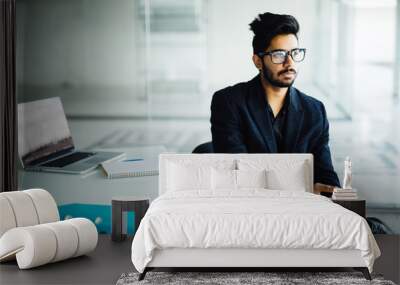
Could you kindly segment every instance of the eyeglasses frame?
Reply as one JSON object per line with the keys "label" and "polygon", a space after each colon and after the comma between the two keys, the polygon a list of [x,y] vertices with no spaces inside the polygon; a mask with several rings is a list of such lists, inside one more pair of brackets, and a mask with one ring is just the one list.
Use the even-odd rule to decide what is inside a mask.
{"label": "eyeglasses frame", "polygon": [[[306,48],[295,48],[289,51],[281,49],[278,49],[266,52],[260,52],[256,54],[262,59],[264,56],[269,55],[272,63],[277,64],[281,64],[287,61],[288,56],[290,55],[293,61],[296,62],[302,62],[304,59],[306,55]],[[287,54],[285,54],[285,58],[283,62],[277,63],[273,62],[272,58],[272,54],[278,51],[283,51]],[[300,50],[304,52],[304,56],[302,60],[301,61],[297,61],[293,58],[292,53],[295,50]]]}

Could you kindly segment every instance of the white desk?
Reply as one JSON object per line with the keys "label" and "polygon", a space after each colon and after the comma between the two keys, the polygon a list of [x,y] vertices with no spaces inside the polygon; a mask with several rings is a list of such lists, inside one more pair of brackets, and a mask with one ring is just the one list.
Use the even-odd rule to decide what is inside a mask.
{"label": "white desk", "polygon": [[[103,204],[110,205],[112,196],[147,196],[152,200],[158,196],[158,176],[148,176],[111,179],[106,179],[101,169],[97,169],[92,172],[85,175],[64,174],[44,172],[35,172],[19,170],[19,189],[37,188],[41,188],[45,189],[51,193],[55,199],[58,205],[78,203],[85,204]],[[153,158],[166,151],[165,147],[161,146],[154,146],[150,147],[145,147],[126,149],[106,149],[109,151],[121,151],[127,154],[126,158]]]}
{"label": "white desk", "polygon": [[[97,226],[100,232],[110,233],[111,227],[111,203],[112,197],[119,196],[141,196],[148,197],[152,202],[158,195],[158,176],[129,177],[125,178],[107,179],[102,170],[99,168],[85,175],[64,174],[44,172],[35,172],[19,170],[19,189],[42,188],[50,192],[56,201],[60,211],[60,218],[63,219],[67,216],[76,217],[85,217],[97,222]],[[126,153],[126,158],[155,158],[161,153],[167,152],[164,146],[151,146],[126,149],[107,149],[107,151],[117,151]],[[135,230],[128,225],[129,232]]]}

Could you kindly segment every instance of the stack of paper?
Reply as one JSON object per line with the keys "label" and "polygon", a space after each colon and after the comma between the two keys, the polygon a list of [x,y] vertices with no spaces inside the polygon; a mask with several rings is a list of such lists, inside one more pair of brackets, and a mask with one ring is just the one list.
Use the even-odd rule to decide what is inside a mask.
{"label": "stack of paper", "polygon": [[357,190],[355,189],[347,189],[337,188],[335,187],[332,195],[332,199],[339,200],[356,200],[358,199]]}
{"label": "stack of paper", "polygon": [[158,159],[129,159],[122,161],[114,161],[103,163],[101,164],[103,168],[107,178],[118,178],[133,177],[142,176],[157,175],[159,174],[158,167]]}

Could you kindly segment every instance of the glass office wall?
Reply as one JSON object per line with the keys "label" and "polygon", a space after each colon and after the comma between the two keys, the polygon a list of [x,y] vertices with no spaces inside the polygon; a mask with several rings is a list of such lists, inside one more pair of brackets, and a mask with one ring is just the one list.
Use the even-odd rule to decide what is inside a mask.
{"label": "glass office wall", "polygon": [[[344,1],[319,1],[317,7],[318,13],[319,33],[321,40],[315,43],[320,61],[315,65],[318,72],[314,82],[326,94],[333,99],[348,117],[355,116],[354,112],[368,106],[368,101],[375,100],[375,108],[388,108],[391,104],[394,91],[395,44],[396,36],[396,0],[372,1]],[[368,94],[368,100],[365,95]]]}
{"label": "glass office wall", "polygon": [[207,117],[209,113],[208,105],[213,92],[228,85],[248,80],[257,74],[251,60],[251,33],[247,26],[258,13],[266,11],[291,14],[297,17],[301,25],[300,44],[308,49],[306,61],[302,65],[296,85],[313,94],[318,87],[317,97],[329,97],[334,106],[331,111],[333,118],[350,118],[355,104],[364,104],[365,100],[356,96],[362,92],[364,78],[378,78],[384,90],[374,92],[379,105],[385,108],[392,103],[390,96],[377,95],[393,93],[396,7],[396,0],[372,1],[340,0],[316,1],[273,1],[251,0],[244,5],[240,0],[122,0],[115,1],[98,0],[17,0],[18,38],[18,92],[22,100],[52,96],[61,96],[65,101],[67,114],[81,116],[184,117]]}
{"label": "glass office wall", "polygon": [[343,115],[331,119],[331,147],[333,154],[335,168],[341,177],[345,155],[350,155],[353,159],[353,169],[354,185],[367,201],[368,215],[378,217],[388,224],[395,231],[400,233],[400,190],[392,185],[400,184],[400,142],[399,138],[400,130],[398,122],[400,109],[396,95],[396,60],[399,56],[395,41],[399,39],[400,30],[396,30],[396,12],[398,8],[396,1],[344,1],[321,1],[318,6],[318,11],[322,40],[316,43],[319,52],[320,64],[315,64],[319,74],[315,78],[315,85],[326,95],[325,104],[332,103],[332,109]]}
{"label": "glass office wall", "polygon": [[151,117],[189,117],[203,115],[198,106],[204,103],[203,98],[207,91],[207,1],[195,0],[191,1],[181,0],[157,0],[149,1],[143,0],[135,3],[144,34],[141,40],[145,48],[143,54],[146,64],[145,74],[146,82],[146,91],[149,115]]}
{"label": "glass office wall", "polygon": [[212,94],[219,89],[239,82],[249,80],[258,73],[251,60],[252,53],[251,42],[252,35],[248,25],[257,14],[267,11],[294,14],[301,23],[301,44],[309,49],[308,58],[302,66],[302,74],[298,80],[299,84],[311,82],[314,56],[312,43],[316,20],[316,0],[307,0],[300,3],[291,1],[271,1],[253,0],[244,5],[240,0],[120,0],[116,1],[100,0],[35,0],[17,0],[18,40],[18,91],[20,100],[56,96],[61,96],[67,113],[71,117],[94,117],[173,118],[209,118],[209,106]]}
{"label": "glass office wall", "polygon": [[[20,100],[57,96],[61,96],[67,114],[71,116],[108,116],[125,115],[140,116],[145,115],[147,100],[145,92],[145,62],[143,56],[143,24],[135,14],[135,1],[127,0],[110,1],[106,0],[73,0],[69,1],[57,0],[17,0],[17,25],[18,43],[17,60],[19,68],[17,74],[18,93]],[[130,104],[121,104],[116,102],[127,102]]]}

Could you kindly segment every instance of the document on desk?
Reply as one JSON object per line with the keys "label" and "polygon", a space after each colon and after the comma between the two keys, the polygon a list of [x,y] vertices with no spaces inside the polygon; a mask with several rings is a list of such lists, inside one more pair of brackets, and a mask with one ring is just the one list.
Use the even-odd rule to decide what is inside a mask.
{"label": "document on desk", "polygon": [[158,165],[158,158],[156,159],[126,159],[128,160],[110,162],[102,163],[101,165],[105,173],[107,178],[111,179],[114,178],[137,177],[142,176],[151,176],[159,174]]}

